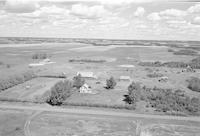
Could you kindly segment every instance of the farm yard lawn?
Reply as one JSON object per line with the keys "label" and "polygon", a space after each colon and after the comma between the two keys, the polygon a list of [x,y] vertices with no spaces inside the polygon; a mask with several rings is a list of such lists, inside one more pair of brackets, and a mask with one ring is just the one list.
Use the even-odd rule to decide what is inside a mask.
{"label": "farm yard lawn", "polygon": [[54,84],[60,80],[61,79],[51,78],[36,78],[31,80],[8,89],[0,93],[0,99],[5,99],[17,100],[24,101],[22,100],[31,101],[38,101],[38,97],[39,99],[46,91],[50,90],[50,89]]}
{"label": "farm yard lawn", "polygon": [[90,85],[92,88],[92,92],[96,94],[82,94],[78,92],[73,93],[65,102],[67,103],[80,104],[88,104],[93,105],[91,104],[106,105],[110,106],[114,105],[118,105],[121,106],[125,105],[124,98],[125,98],[124,95],[128,93],[126,86],[128,86],[128,83],[124,82],[118,82],[117,86],[113,89],[108,90],[104,88],[105,86],[105,81],[100,84],[95,84],[95,82],[93,81],[87,81],[86,79],[86,83]]}

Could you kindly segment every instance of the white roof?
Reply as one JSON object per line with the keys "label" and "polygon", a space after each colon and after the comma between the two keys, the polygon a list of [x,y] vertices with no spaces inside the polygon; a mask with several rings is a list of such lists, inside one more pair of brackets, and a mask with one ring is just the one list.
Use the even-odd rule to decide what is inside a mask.
{"label": "white roof", "polygon": [[160,78],[162,79],[168,79],[168,77],[167,76],[163,76],[163,77]]}
{"label": "white roof", "polygon": [[120,76],[120,79],[124,80],[122,79],[128,80],[132,79],[128,76]]}

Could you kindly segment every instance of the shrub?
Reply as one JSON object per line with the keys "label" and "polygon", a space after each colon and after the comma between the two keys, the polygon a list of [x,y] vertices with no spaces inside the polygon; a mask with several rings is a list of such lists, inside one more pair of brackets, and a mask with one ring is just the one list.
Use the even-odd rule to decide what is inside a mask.
{"label": "shrub", "polygon": [[85,82],[84,78],[82,78],[80,74],[79,75],[74,77],[73,80],[73,87],[76,87],[78,89],[85,84]]}
{"label": "shrub", "polygon": [[36,53],[32,55],[32,59],[44,59],[48,58],[48,55],[45,53]]}
{"label": "shrub", "polygon": [[141,91],[142,89],[139,83],[132,82],[128,87],[128,95],[124,97],[126,97],[125,101],[129,104],[137,105],[136,104],[136,102],[140,100],[141,96]]}
{"label": "shrub", "polygon": [[72,87],[73,89],[73,83],[71,81],[67,80],[65,81],[60,81],[57,83],[52,87],[50,93],[51,91],[49,98],[48,97],[46,102],[52,105],[61,105],[69,96],[70,98]]}
{"label": "shrub", "polygon": [[200,79],[195,77],[192,78],[192,79],[188,81],[189,83],[188,88],[192,90],[193,91],[200,92]]}
{"label": "shrub", "polygon": [[106,88],[109,89],[114,89],[114,88],[117,84],[114,78],[114,77],[111,76],[109,80],[108,78],[106,81]]}

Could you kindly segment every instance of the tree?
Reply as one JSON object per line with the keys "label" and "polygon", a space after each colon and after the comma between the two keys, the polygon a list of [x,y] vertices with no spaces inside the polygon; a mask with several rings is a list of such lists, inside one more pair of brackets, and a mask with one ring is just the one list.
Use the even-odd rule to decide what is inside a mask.
{"label": "tree", "polygon": [[136,102],[140,100],[141,95],[141,91],[142,89],[139,83],[132,82],[128,87],[128,88],[127,103],[132,104],[136,104]]}
{"label": "tree", "polygon": [[82,78],[80,74],[76,76],[73,78],[73,87],[76,87],[78,89],[85,84],[85,82],[84,78]]}
{"label": "tree", "polygon": [[116,85],[117,84],[114,78],[114,77],[111,76],[109,80],[108,78],[106,81],[106,88],[109,89],[114,89],[114,88]]}
{"label": "tree", "polygon": [[71,91],[73,87],[73,83],[71,81],[67,80],[63,81],[60,81],[54,85],[51,89],[49,98],[47,98],[47,103],[51,104],[52,105],[60,105],[71,95]]}
{"label": "tree", "polygon": [[195,77],[193,77],[190,81],[189,79],[189,83],[188,88],[192,90],[193,91],[200,92],[200,79]]}

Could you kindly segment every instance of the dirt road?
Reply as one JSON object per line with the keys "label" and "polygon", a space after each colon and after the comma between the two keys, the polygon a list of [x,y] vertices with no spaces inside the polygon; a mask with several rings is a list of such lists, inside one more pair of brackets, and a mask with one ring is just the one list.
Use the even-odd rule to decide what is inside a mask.
{"label": "dirt road", "polygon": [[75,114],[92,115],[98,115],[107,116],[124,117],[135,118],[160,119],[174,120],[185,121],[189,121],[200,122],[200,117],[187,117],[175,116],[157,115],[139,114],[131,112],[128,112],[116,110],[117,111],[111,110],[112,111],[107,110],[95,109],[93,108],[89,109],[80,108],[65,108],[53,106],[45,106],[36,104],[31,106],[27,105],[17,104],[13,105],[12,103],[5,103],[7,104],[2,103],[4,104],[0,104],[0,108],[5,109],[9,109],[26,110],[37,111],[41,111],[46,112],[44,111],[51,112],[66,113],[71,114]]}

